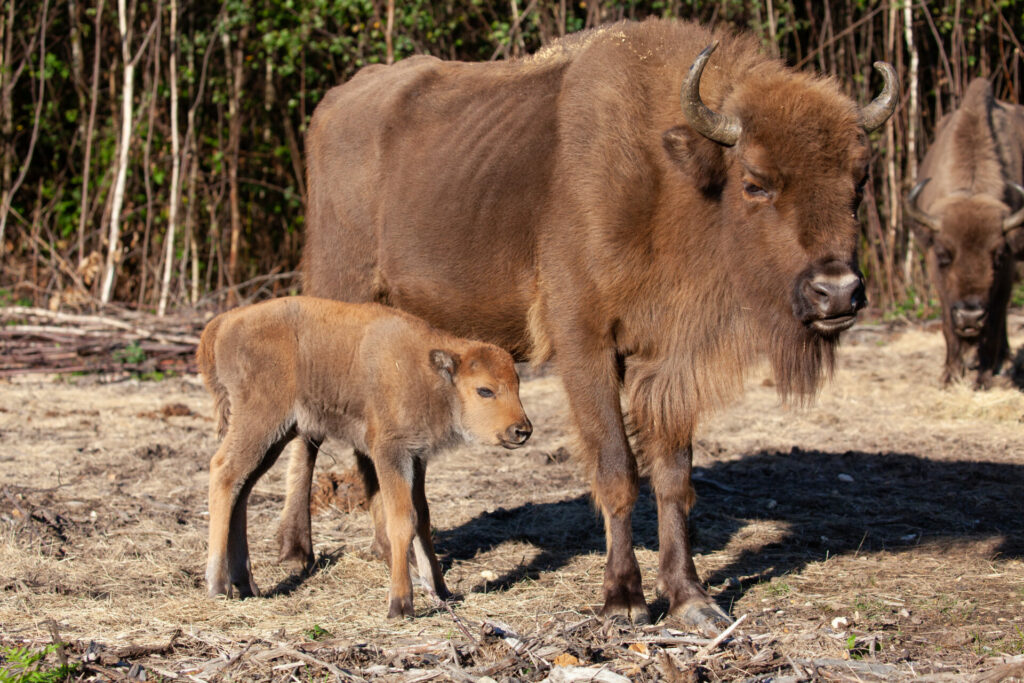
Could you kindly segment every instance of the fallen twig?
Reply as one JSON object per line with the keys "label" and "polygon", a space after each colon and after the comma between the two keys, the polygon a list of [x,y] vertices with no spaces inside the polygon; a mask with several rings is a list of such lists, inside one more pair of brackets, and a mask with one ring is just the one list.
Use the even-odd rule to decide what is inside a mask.
{"label": "fallen twig", "polygon": [[694,662],[699,662],[708,656],[712,652],[735,631],[738,626],[748,617],[745,613],[709,643],[696,653],[694,657]]}

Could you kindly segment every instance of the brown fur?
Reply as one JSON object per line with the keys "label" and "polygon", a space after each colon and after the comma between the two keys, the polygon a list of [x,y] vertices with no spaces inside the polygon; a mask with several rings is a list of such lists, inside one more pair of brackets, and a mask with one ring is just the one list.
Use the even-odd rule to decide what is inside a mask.
{"label": "brown fur", "polygon": [[[761,54],[755,39],[672,20],[615,24],[565,38],[526,60],[470,65],[420,57],[363,72],[327,94],[314,113],[307,139],[309,198],[303,269],[306,292],[335,299],[387,301],[453,333],[487,340],[535,362],[553,357],[565,384],[608,539],[604,613],[643,619],[648,615],[631,541],[630,514],[641,469],[649,472],[659,501],[661,549],[660,588],[669,595],[671,614],[701,621],[716,609],[698,582],[686,534],[686,514],[694,498],[689,478],[692,435],[702,416],[738,395],[745,371],[757,357],[768,356],[783,395],[810,396],[831,370],[838,331],[851,322],[864,297],[855,251],[859,227],[854,212],[870,155],[858,108],[831,79],[796,72]],[[711,141],[689,126],[680,107],[681,83],[699,51],[715,39],[722,41],[700,80],[701,95],[711,109],[740,119],[744,133],[733,148]],[[852,293],[842,302],[815,292],[814,286],[839,282]],[[764,196],[752,196],[743,186],[755,180],[766,189]],[[628,397],[629,427],[619,406],[622,389]]]}
{"label": "brown fur", "polygon": [[456,338],[433,329],[413,316],[375,304],[351,304],[293,296],[237,309],[214,318],[204,330],[197,353],[198,366],[215,401],[223,442],[210,464],[210,539],[207,578],[210,595],[228,594],[234,585],[243,596],[258,594],[249,565],[245,523],[247,495],[257,479],[271,466],[287,443],[295,439],[299,446],[290,466],[284,516],[289,544],[281,549],[284,558],[306,568],[313,558],[309,531],[309,480],[319,444],[328,436],[353,446],[363,463],[365,482],[374,516],[376,545],[391,567],[389,618],[413,614],[408,556],[413,548],[419,575],[427,588],[443,598],[448,594],[430,540],[429,512],[422,488],[427,459],[436,452],[470,438],[514,448],[523,444],[532,430],[518,397],[518,378],[510,354],[492,345]]}
{"label": "brown fur", "polygon": [[[916,233],[928,253],[929,270],[942,304],[946,358],[942,375],[944,385],[964,377],[968,363],[967,352],[976,351],[976,388],[988,388],[1010,354],[1006,328],[1006,313],[1012,287],[1014,259],[1024,257],[1024,232],[1020,227],[1004,236],[1003,219],[1022,205],[1022,198],[1007,183],[1023,183],[1022,162],[1024,155],[1024,108],[994,99],[988,80],[979,77],[970,83],[960,107],[944,120],[919,169],[919,179],[929,179],[917,199],[917,209],[931,217],[937,231],[922,225]],[[983,315],[980,325],[973,319]]]}

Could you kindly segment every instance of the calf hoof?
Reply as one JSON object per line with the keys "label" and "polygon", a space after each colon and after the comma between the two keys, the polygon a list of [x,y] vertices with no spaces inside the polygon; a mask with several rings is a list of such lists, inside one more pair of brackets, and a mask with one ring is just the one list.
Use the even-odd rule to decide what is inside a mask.
{"label": "calf hoof", "polygon": [[261,593],[251,576],[247,577],[244,577],[238,580],[233,580],[232,583],[237,592],[240,599],[255,597],[260,597]]}
{"label": "calf hoof", "polygon": [[411,595],[406,597],[390,599],[389,610],[387,616],[389,620],[411,617],[414,615]]}
{"label": "calf hoof", "polygon": [[694,599],[675,608],[670,609],[669,616],[674,619],[680,621],[689,630],[693,630],[706,637],[712,637],[716,636],[733,623],[732,618],[727,614],[712,600],[708,597],[707,601]]}
{"label": "calf hoof", "polygon": [[229,588],[226,582],[222,582],[214,583],[208,582],[207,596],[211,598],[216,598],[221,596],[230,597],[229,592]]}

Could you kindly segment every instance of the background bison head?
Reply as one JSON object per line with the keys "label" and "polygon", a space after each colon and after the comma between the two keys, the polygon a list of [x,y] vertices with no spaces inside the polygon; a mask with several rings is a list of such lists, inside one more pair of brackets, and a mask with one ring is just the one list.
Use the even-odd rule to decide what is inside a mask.
{"label": "background bison head", "polygon": [[[1009,295],[1014,259],[1024,257],[1024,208],[1013,213],[1007,204],[989,195],[981,194],[953,194],[936,201],[929,214],[917,207],[917,197],[930,179],[926,178],[917,184],[908,197],[907,212],[919,224],[918,238],[927,250],[929,264],[942,303],[944,317],[958,338],[970,342],[981,336],[990,315],[1002,315]],[[1024,199],[1024,188],[1011,182],[1009,189]]]}

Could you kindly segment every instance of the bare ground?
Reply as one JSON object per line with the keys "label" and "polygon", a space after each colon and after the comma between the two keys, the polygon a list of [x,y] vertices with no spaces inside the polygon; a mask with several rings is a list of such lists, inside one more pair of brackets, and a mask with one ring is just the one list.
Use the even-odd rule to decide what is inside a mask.
{"label": "bare ground", "polygon": [[[204,588],[207,464],[216,447],[211,405],[197,376],[182,376],[158,382],[104,381],[95,377],[17,377],[0,385],[0,644],[42,646],[60,638],[82,674],[106,680],[145,675],[151,680],[487,680],[729,680],[1023,680],[1024,671],[1024,394],[1012,387],[976,393],[963,386],[943,391],[936,383],[944,348],[938,330],[865,325],[853,331],[843,347],[836,378],[809,410],[781,407],[765,371],[753,373],[744,399],[700,428],[696,451],[696,564],[713,595],[742,623],[721,643],[701,638],[669,620],[639,629],[595,618],[603,570],[603,532],[575,463],[565,397],[556,377],[528,376],[521,395],[537,430],[525,451],[467,447],[433,462],[427,481],[438,548],[455,601],[442,606],[417,593],[415,619],[386,621],[386,568],[369,554],[372,527],[366,512],[338,503],[349,489],[325,490],[313,521],[318,569],[306,580],[293,580],[275,561],[274,531],[283,496],[283,461],[257,485],[250,502],[249,527],[255,576],[266,597],[241,601],[207,599]],[[635,515],[637,554],[656,617],[668,606],[653,590],[657,567],[656,514],[645,488]],[[328,443],[318,467],[339,479],[351,456]],[[1011,318],[1011,345],[1024,343],[1021,315]]]}

